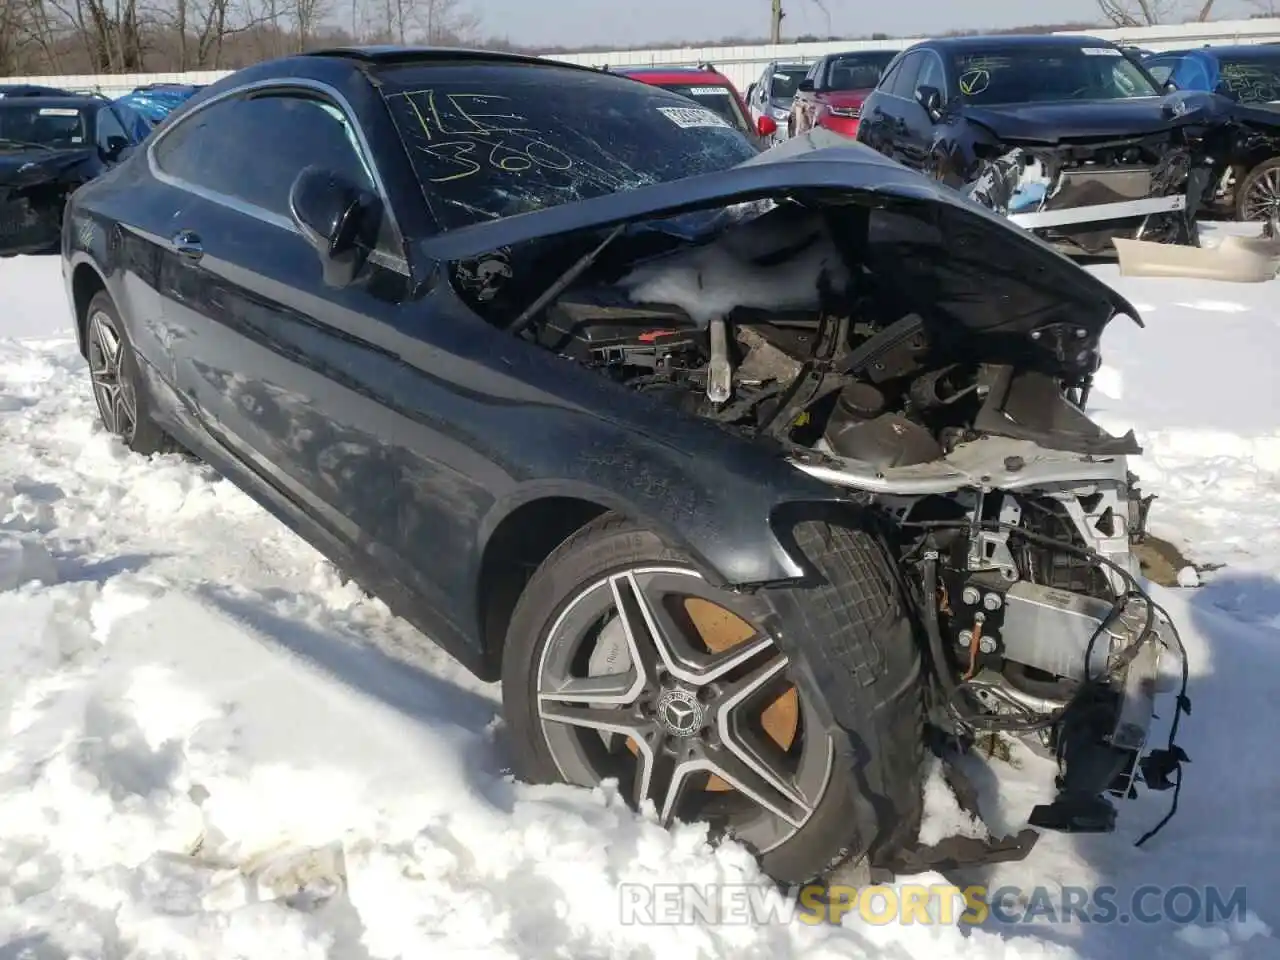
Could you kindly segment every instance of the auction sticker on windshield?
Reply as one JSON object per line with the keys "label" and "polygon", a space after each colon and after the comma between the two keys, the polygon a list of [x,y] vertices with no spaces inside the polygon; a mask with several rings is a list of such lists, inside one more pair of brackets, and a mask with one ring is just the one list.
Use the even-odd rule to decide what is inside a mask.
{"label": "auction sticker on windshield", "polygon": [[1122,56],[1122,52],[1118,49],[1112,48],[1102,48],[1086,47],[1081,49],[1083,54],[1089,56],[1108,56],[1117,57]]}
{"label": "auction sticker on windshield", "polygon": [[689,92],[691,96],[728,96],[729,92],[727,88],[721,87],[692,87]]}
{"label": "auction sticker on windshield", "polygon": [[693,107],[661,107],[657,110],[679,127],[686,129],[695,128],[727,128],[732,129],[731,125],[717,114],[710,110]]}
{"label": "auction sticker on windshield", "polygon": [[72,108],[41,108],[38,112],[39,116],[77,117],[79,114],[79,110]]}

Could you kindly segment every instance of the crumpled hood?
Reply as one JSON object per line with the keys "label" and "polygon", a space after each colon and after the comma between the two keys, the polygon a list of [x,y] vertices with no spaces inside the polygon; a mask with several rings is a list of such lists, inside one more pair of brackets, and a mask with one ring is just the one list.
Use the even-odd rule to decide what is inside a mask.
{"label": "crumpled hood", "polygon": [[974,336],[991,342],[1025,341],[1030,331],[1059,324],[1082,330],[1094,342],[1115,315],[1124,314],[1142,324],[1136,309],[1114,290],[1047,244],[954,190],[826,130],[805,133],[727,170],[600,196],[453,230],[416,241],[426,261],[445,262],[474,258],[507,246],[553,236],[649,222],[755,200],[781,200],[801,193],[814,202],[862,200],[872,207],[892,206],[908,215],[887,220],[873,244],[879,251],[872,269],[894,288],[920,297],[922,309],[948,316],[953,337],[972,345]]}
{"label": "crumpled hood", "polygon": [[1117,100],[998,105],[984,106],[966,104],[963,109],[965,118],[988,128],[1000,141],[1050,143],[1147,135],[1184,124],[1221,121],[1229,118],[1231,110],[1229,102],[1210,94],[1195,92],[1176,92],[1166,96]]}
{"label": "crumpled hood", "polygon": [[26,150],[0,150],[0,185],[18,187],[56,179],[93,155],[93,147],[75,150],[48,151],[36,149]]}

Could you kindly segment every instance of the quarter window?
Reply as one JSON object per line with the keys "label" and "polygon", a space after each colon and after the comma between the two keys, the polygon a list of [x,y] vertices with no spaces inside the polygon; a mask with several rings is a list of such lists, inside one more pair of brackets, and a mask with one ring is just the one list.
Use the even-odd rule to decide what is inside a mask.
{"label": "quarter window", "polygon": [[1176,60],[1161,60],[1157,61],[1151,61],[1145,64],[1147,70],[1158,83],[1163,84],[1167,82],[1172,75],[1177,62]]}
{"label": "quarter window", "polygon": [[105,107],[97,113],[97,123],[95,141],[99,149],[104,151],[108,149],[110,139],[114,137],[122,138],[128,141],[129,137],[124,127],[111,109]]}

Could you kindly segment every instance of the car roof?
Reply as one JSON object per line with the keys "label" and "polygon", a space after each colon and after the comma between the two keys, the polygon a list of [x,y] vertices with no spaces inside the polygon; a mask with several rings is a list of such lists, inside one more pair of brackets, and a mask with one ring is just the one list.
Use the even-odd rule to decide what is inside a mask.
{"label": "car roof", "polygon": [[587,70],[592,68],[576,64],[523,54],[473,49],[406,45],[355,45],[319,49],[300,54],[298,58],[319,58],[344,59],[368,64],[385,66],[417,63],[470,61],[502,63],[517,63],[574,68]]}
{"label": "car roof", "polygon": [[246,86],[265,83],[286,83],[299,79],[324,83],[339,87],[350,79],[352,73],[365,74],[381,67],[422,66],[533,66],[555,71],[599,74],[595,68],[562,61],[520,54],[459,48],[412,46],[369,45],[325,48],[259,62],[235,71],[199,89],[172,113],[173,120],[201,108],[209,101]]}
{"label": "car roof", "polygon": [[822,55],[821,60],[827,60],[855,56],[862,54],[885,54],[896,55],[904,51],[900,48],[860,48],[832,52]]}
{"label": "car roof", "polygon": [[987,49],[997,46],[1007,48],[1043,48],[1085,45],[1121,49],[1110,41],[1086,35],[1052,35],[996,34],[943,38],[926,41],[919,45],[958,51]]}
{"label": "car roof", "polygon": [[64,96],[44,95],[30,96],[25,95],[10,97],[0,97],[0,106],[10,103],[47,108],[75,108],[80,109],[100,107],[107,102],[99,98],[91,96]]}
{"label": "car roof", "polygon": [[717,80],[728,82],[728,78],[713,68],[681,67],[622,67],[618,68],[610,68],[610,72],[637,79],[659,81],[663,79],[669,79],[673,81],[694,80],[700,79],[713,81]]}
{"label": "car roof", "polygon": [[1235,44],[1208,47],[1188,48],[1156,52],[1155,56],[1186,56],[1197,54],[1213,58],[1220,58],[1226,56],[1259,56],[1280,59],[1280,48],[1262,44]]}

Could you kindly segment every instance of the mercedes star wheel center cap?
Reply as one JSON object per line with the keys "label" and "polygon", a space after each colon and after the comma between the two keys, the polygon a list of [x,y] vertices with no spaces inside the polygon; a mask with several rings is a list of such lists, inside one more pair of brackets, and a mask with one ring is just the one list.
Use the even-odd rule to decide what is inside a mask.
{"label": "mercedes star wheel center cap", "polygon": [[669,733],[678,737],[691,737],[702,727],[704,711],[702,706],[691,691],[677,688],[662,692],[658,702],[657,716],[660,722]]}

